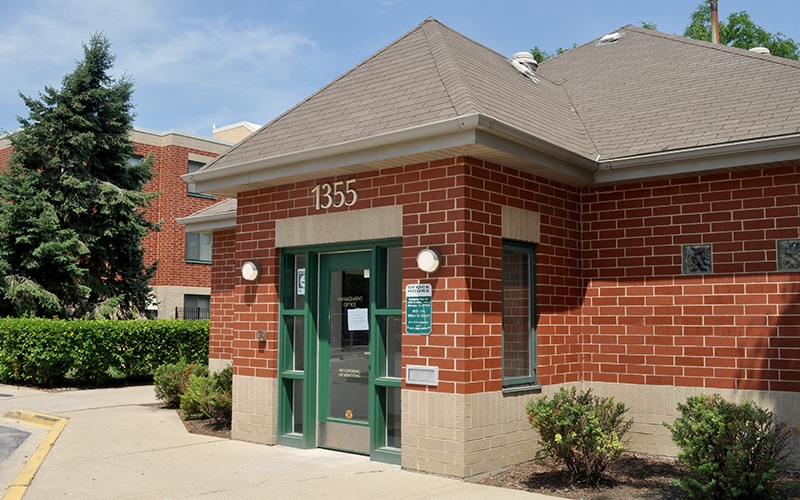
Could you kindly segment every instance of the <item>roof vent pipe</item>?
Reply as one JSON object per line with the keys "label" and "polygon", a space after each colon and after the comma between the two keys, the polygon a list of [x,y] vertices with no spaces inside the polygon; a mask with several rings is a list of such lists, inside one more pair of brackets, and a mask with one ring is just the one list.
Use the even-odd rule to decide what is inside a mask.
{"label": "roof vent pipe", "polygon": [[535,72],[538,67],[538,63],[530,52],[517,52],[512,57],[510,61],[513,67],[521,73],[536,82],[535,76]]}

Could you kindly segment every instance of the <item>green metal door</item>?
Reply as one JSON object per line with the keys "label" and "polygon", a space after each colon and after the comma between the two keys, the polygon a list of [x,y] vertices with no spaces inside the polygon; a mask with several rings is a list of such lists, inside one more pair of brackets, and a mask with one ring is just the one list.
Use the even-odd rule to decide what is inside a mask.
{"label": "green metal door", "polygon": [[374,392],[370,377],[370,367],[372,352],[370,284],[371,251],[320,254],[319,279],[319,379],[318,432],[319,446],[366,454],[370,454],[370,396]]}

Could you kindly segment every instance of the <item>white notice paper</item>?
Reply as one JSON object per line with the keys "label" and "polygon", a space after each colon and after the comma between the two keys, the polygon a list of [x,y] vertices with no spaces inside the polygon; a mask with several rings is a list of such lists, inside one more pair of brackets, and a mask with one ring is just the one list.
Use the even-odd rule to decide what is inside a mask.
{"label": "white notice paper", "polygon": [[358,331],[369,330],[368,308],[355,308],[347,310],[348,318],[348,330],[353,331]]}

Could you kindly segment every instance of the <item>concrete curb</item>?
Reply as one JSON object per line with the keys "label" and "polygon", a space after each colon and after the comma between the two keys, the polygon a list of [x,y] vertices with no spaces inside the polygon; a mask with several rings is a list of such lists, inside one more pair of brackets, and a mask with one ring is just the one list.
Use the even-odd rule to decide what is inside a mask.
{"label": "concrete curb", "polygon": [[68,419],[26,411],[16,410],[5,413],[2,418],[49,429],[49,431],[34,452],[28,459],[19,473],[9,486],[2,500],[20,500],[23,496],[45,458],[67,423]]}

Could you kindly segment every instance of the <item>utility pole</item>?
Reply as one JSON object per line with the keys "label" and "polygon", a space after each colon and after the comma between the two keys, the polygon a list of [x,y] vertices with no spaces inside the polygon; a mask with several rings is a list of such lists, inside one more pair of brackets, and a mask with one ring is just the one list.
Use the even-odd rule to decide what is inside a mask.
{"label": "utility pole", "polygon": [[710,0],[711,16],[711,39],[712,43],[716,44],[720,44],[719,31],[718,4],[718,0]]}

